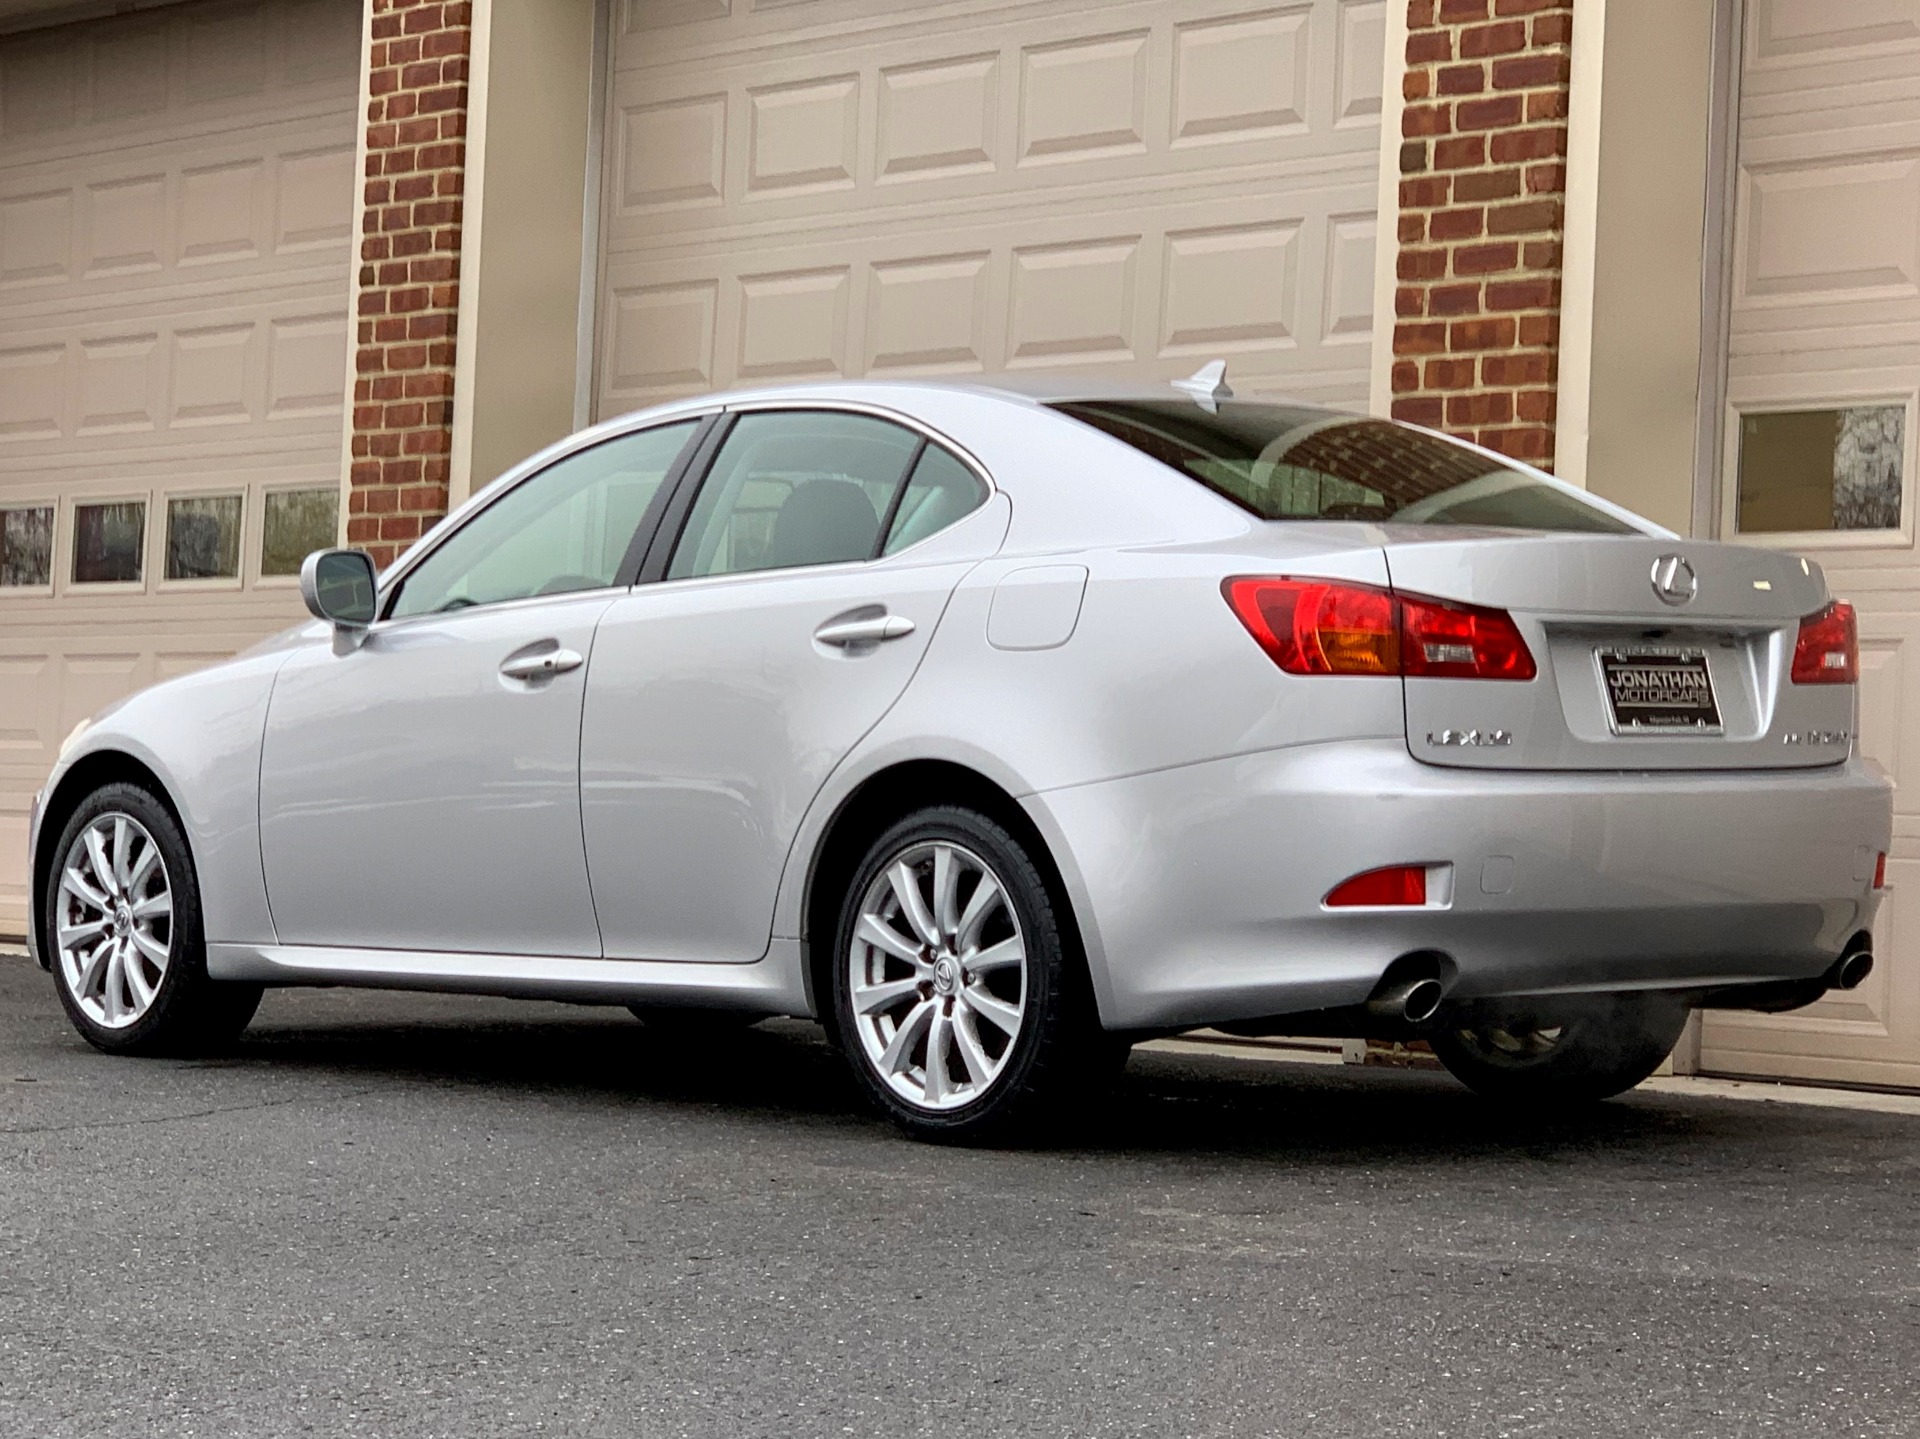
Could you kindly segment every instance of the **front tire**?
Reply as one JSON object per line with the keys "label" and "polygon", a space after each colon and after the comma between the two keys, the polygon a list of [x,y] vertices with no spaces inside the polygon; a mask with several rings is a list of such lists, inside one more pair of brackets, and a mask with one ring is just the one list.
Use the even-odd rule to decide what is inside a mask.
{"label": "front tire", "polygon": [[873,842],[849,884],[833,934],[833,1000],[840,1044],[861,1086],[880,1109],[914,1137],[932,1140],[975,1141],[1016,1132],[1060,1111],[1061,1101],[1098,1075],[1102,1039],[1080,959],[1041,872],[1021,841],[993,819],[970,809],[944,806],[920,810],[895,824]]}
{"label": "front tire", "polygon": [[1686,1022],[1687,1008],[1661,995],[1623,994],[1601,996],[1560,1012],[1483,1014],[1443,1027],[1430,1037],[1431,1046],[1447,1069],[1476,1093],[1507,1105],[1537,1110],[1598,1102],[1633,1088],[1652,1074],[1672,1050]]}
{"label": "front tire", "polygon": [[146,789],[124,782],[101,787],[82,801],[61,832],[44,908],[45,941],[52,953],[57,993],[74,1027],[95,1047],[117,1055],[198,1052],[230,1042],[248,1025],[263,993],[259,985],[216,982],[208,977],[197,880],[186,839],[169,811]]}

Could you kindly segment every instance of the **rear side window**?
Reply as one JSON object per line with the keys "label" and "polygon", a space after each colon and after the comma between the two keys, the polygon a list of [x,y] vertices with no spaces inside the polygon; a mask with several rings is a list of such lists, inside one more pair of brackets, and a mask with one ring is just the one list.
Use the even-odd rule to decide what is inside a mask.
{"label": "rear side window", "polygon": [[1431,433],[1389,421],[1306,407],[1227,400],[1210,409],[1189,400],[1062,402],[1052,408],[1104,431],[1266,520],[1335,519],[1626,534],[1640,533],[1633,526],[1540,475]]}
{"label": "rear side window", "polygon": [[666,578],[677,579],[861,561],[896,552],[956,522],[985,500],[985,487],[955,456],[908,428],[873,416],[831,411],[768,411],[744,414],[735,422],[706,476],[670,562]]}

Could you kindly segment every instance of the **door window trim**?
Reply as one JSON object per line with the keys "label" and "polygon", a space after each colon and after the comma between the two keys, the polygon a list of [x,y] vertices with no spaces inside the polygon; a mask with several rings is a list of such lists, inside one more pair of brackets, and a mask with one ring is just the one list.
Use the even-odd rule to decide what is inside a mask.
{"label": "door window trim", "polygon": [[674,482],[675,491],[650,539],[645,558],[631,584],[638,585],[703,582],[825,568],[821,566],[789,566],[724,575],[688,576],[668,582],[666,572],[695,502],[734,423],[744,415],[777,412],[854,414],[893,422],[920,438],[906,465],[876,539],[876,552],[861,560],[843,561],[842,565],[864,565],[897,560],[946,531],[938,531],[891,555],[883,553],[888,530],[912,474],[929,444],[937,444],[948,451],[983,484],[986,494],[969,515],[987,507],[1000,491],[990,472],[969,449],[915,416],[867,402],[795,396],[787,399],[754,400],[725,405],[713,427],[699,436],[699,455]]}

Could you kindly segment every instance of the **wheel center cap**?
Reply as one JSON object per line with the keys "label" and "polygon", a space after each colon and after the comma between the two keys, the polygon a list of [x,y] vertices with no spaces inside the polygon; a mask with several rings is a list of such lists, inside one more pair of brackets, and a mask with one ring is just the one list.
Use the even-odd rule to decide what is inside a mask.
{"label": "wheel center cap", "polygon": [[123,938],[132,928],[132,916],[130,906],[124,901],[119,901],[116,905],[114,917],[114,926],[117,934]]}
{"label": "wheel center cap", "polygon": [[953,958],[942,958],[935,963],[933,970],[933,984],[936,992],[942,995],[951,995],[957,992],[959,985],[959,965]]}

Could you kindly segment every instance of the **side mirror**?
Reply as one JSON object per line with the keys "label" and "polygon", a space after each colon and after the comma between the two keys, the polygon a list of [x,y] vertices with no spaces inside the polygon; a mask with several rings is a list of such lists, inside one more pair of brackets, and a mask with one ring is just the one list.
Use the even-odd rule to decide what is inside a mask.
{"label": "side mirror", "polygon": [[337,631],[363,631],[373,623],[377,612],[376,573],[372,559],[366,552],[352,549],[331,549],[312,552],[303,563],[299,584],[303,601],[313,615],[332,624]]}

